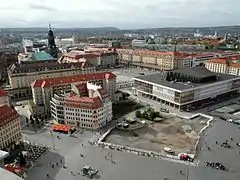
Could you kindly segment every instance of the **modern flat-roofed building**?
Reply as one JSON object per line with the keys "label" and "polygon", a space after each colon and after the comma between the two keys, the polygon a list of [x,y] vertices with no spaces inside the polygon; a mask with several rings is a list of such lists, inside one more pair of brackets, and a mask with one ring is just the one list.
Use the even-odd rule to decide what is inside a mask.
{"label": "modern flat-roofed building", "polygon": [[100,86],[105,89],[106,89],[109,95],[111,100],[114,100],[116,89],[116,75],[110,72],[103,72],[99,73],[87,74],[83,75],[69,76],[61,78],[54,78],[37,80],[32,83],[31,88],[32,86],[33,100],[33,104],[36,105],[35,111],[40,114],[43,113],[49,113],[50,115],[50,101],[54,94],[58,94],[67,93],[71,92],[72,87],[71,85],[73,84],[86,83],[86,82],[94,84]]}
{"label": "modern flat-roofed building", "polygon": [[239,94],[240,86],[240,77],[238,76],[223,74],[219,74],[211,72],[202,66],[196,66],[198,67],[186,68],[180,70],[176,70],[150,75],[138,77],[134,77],[134,91],[135,95],[140,96],[146,97],[179,109],[193,109],[201,107],[211,102],[216,102],[225,97],[231,96]]}
{"label": "modern flat-roofed building", "polygon": [[2,105],[4,106],[0,106],[0,149],[4,149],[7,148],[13,144],[18,142],[20,141],[22,137],[20,120],[19,113],[18,115],[17,111],[11,108],[6,105]]}
{"label": "modern flat-roofed building", "polygon": [[72,85],[72,92],[65,94],[54,94],[51,100],[51,116],[59,123],[81,128],[92,129],[98,129],[104,126],[112,120],[112,102],[106,90],[99,86],[94,85],[89,83],[81,83],[83,84]]}
{"label": "modern flat-roofed building", "polygon": [[0,106],[5,105],[10,106],[9,95],[8,97],[8,92],[7,92],[2,89],[0,89]]}

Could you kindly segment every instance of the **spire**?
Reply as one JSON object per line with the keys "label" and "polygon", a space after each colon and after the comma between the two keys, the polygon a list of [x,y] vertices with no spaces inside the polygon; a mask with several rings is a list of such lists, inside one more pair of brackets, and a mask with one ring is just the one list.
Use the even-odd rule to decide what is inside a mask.
{"label": "spire", "polygon": [[50,21],[49,24],[49,30],[52,30]]}
{"label": "spire", "polygon": [[51,28],[51,24],[49,22],[49,26],[48,39],[48,43],[49,53],[55,58],[57,58],[57,47],[56,47],[54,34]]}

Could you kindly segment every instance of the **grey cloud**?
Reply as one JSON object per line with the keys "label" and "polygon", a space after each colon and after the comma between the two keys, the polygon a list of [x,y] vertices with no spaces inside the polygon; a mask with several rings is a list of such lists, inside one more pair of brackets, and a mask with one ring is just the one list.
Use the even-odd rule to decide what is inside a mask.
{"label": "grey cloud", "polygon": [[51,11],[55,11],[58,10],[52,7],[49,7],[44,5],[36,4],[30,4],[28,5],[29,9],[36,10],[40,10]]}

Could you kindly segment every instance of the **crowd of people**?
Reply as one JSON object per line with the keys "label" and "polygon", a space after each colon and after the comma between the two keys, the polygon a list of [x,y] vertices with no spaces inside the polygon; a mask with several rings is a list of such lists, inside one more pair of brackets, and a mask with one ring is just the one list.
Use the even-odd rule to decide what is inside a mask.
{"label": "crowd of people", "polygon": [[25,150],[28,152],[24,155],[27,163],[27,168],[28,168],[34,164],[35,164],[38,159],[48,150],[48,147],[46,146],[42,146],[36,145],[29,143],[28,145],[26,142],[25,146]]}

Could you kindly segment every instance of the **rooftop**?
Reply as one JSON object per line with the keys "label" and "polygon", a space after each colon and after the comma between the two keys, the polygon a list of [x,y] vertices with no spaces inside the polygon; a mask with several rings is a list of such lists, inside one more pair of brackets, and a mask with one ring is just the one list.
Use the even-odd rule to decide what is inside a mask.
{"label": "rooftop", "polygon": [[227,59],[221,58],[223,59],[219,58],[214,59],[208,60],[208,63],[212,63],[223,64],[227,64],[228,63]]}
{"label": "rooftop", "polygon": [[175,70],[171,71],[171,72],[183,74],[189,76],[193,76],[199,78],[205,78],[211,76],[216,76],[216,74],[215,73],[210,71],[206,68],[203,66],[197,66],[193,67],[189,68],[189,67],[178,70]]}
{"label": "rooftop", "polygon": [[60,63],[56,62],[49,61],[51,62],[30,63],[24,64],[26,63],[20,64],[12,64],[8,69],[9,73],[11,74],[28,73],[36,72],[49,71],[65,69],[78,68],[83,68],[90,67],[90,65],[86,62],[65,63]]}
{"label": "rooftop", "polygon": [[38,61],[55,60],[54,59],[56,58],[54,58],[49,54],[43,51],[41,52],[34,53],[33,58]]}
{"label": "rooftop", "polygon": [[2,89],[0,89],[0,97],[3,97],[8,95],[8,93]]}
{"label": "rooftop", "polygon": [[99,86],[88,83],[80,83],[82,84],[74,85],[77,89],[75,89],[73,88],[71,93],[67,94],[64,95],[65,103],[68,106],[72,106],[83,109],[97,109],[103,106],[103,104],[102,100],[108,97],[109,97],[107,91]]}
{"label": "rooftop", "polygon": [[214,73],[209,71],[206,75],[205,75],[201,73],[208,72],[202,69],[195,73],[194,69],[190,68],[185,68],[181,70],[185,72],[185,73],[200,77],[200,78],[204,78],[207,76],[212,75],[217,77],[217,81],[213,82],[199,83],[179,82],[167,81],[166,78],[165,74],[161,73],[159,73],[151,75],[135,77],[135,79],[137,79],[160,85],[175,89],[180,91],[184,91],[189,89],[192,88],[198,87],[222,81],[234,79],[240,79],[240,77],[238,76],[231,75],[227,74]]}
{"label": "rooftop", "polygon": [[191,53],[181,52],[174,51],[168,52],[153,51],[149,50],[141,50],[125,49],[118,49],[117,52],[122,53],[127,53],[131,54],[142,55],[157,56],[165,54],[168,55],[166,54],[177,56],[189,56],[190,54]]}
{"label": "rooftop", "polygon": [[239,59],[229,58],[231,59],[225,58],[219,58],[217,59],[212,59],[207,62],[209,63],[222,64],[226,65],[230,67],[240,68],[240,61]]}
{"label": "rooftop", "polygon": [[19,117],[19,115],[16,110],[11,108],[6,105],[2,105],[4,106],[0,106],[0,127],[5,125],[7,124],[18,117]]}
{"label": "rooftop", "polygon": [[78,50],[73,50],[68,53],[62,54],[64,55],[60,58],[60,62],[64,57],[67,57],[75,59],[80,59],[84,58],[85,59],[97,57],[103,56],[114,55],[116,54],[116,52],[108,50],[103,49],[101,50],[102,49],[93,50],[89,49],[84,51]]}
{"label": "rooftop", "polygon": [[66,102],[66,105],[71,106],[72,106],[83,109],[99,109],[103,105],[101,101],[100,97],[83,97],[73,96],[69,96],[65,98]]}
{"label": "rooftop", "polygon": [[111,72],[103,72],[99,73],[87,74],[82,75],[72,76],[63,77],[55,78],[44,79],[36,80],[32,83],[32,87],[42,87],[42,88],[54,86],[64,84],[70,84],[78,82],[87,81],[99,80],[110,79],[114,79],[117,77]]}

